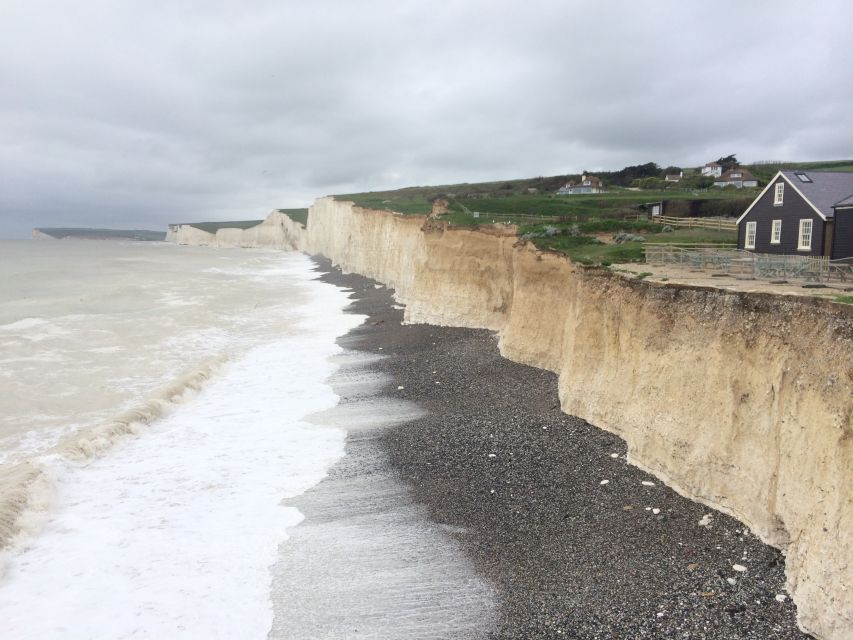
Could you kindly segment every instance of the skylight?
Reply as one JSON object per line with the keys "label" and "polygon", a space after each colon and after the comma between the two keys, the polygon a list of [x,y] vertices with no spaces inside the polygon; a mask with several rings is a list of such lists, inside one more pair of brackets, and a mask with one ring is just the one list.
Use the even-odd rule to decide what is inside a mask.
{"label": "skylight", "polygon": [[801,182],[806,183],[811,183],[812,181],[807,174],[797,172],[799,173],[795,173],[796,176]]}

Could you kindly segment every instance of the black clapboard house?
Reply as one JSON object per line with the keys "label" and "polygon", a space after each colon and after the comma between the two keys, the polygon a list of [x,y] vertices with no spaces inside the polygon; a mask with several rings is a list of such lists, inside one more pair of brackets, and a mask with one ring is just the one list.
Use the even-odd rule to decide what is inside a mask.
{"label": "black clapboard house", "polygon": [[853,257],[853,173],[793,170],[778,172],[766,187],[738,219],[738,248],[758,253],[812,256],[827,256],[833,259]]}

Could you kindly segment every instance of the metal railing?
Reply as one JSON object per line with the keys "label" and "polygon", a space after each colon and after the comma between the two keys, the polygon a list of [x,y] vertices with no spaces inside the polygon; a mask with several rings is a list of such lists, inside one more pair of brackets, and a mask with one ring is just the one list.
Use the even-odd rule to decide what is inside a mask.
{"label": "metal railing", "polygon": [[824,256],[805,256],[760,254],[731,247],[708,245],[673,245],[646,243],[644,247],[646,262],[651,265],[675,264],[688,268],[700,270],[710,269],[721,273],[738,274],[769,280],[782,279],[801,279],[806,281],[821,282],[835,281],[844,282],[853,282],[853,259],[832,260]]}

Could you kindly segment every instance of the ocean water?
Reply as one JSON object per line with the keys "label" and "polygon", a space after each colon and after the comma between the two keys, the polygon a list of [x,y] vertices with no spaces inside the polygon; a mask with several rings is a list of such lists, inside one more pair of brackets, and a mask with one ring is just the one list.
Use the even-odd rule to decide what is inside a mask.
{"label": "ocean water", "polygon": [[330,357],[341,352],[334,339],[364,320],[342,311],[349,302],[347,292],[317,281],[311,260],[297,253],[177,247],[165,243],[60,242],[0,242],[0,579],[0,638],[263,638],[271,630],[270,570],[291,530],[304,516],[285,502],[317,484],[344,452],[346,431],[304,419],[339,400],[326,381],[337,366]]}
{"label": "ocean water", "polygon": [[393,383],[369,368],[377,356],[361,353],[353,336],[337,340],[365,318],[344,312],[351,292],[317,281],[312,261],[298,253],[182,247],[166,243],[58,242],[0,242],[0,638],[17,640],[154,638],[303,640],[485,638],[494,627],[494,595],[473,569],[451,531],[431,521],[384,459],[380,433],[423,415],[417,406],[384,396],[382,389]]}

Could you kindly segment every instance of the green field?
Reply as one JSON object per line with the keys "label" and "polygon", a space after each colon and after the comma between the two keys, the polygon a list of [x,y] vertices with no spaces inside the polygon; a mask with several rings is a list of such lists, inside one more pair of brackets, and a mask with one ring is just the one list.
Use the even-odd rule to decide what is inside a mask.
{"label": "green field", "polygon": [[[556,251],[567,255],[571,260],[585,264],[599,264],[604,265],[644,261],[644,242],[653,243],[683,245],[708,244],[733,246],[736,242],[736,233],[732,231],[720,231],[701,229],[679,229],[664,231],[665,226],[647,222],[606,220],[601,222],[589,221],[585,223],[548,225],[542,224],[524,226],[520,230],[521,236],[533,243],[537,248]],[[620,243],[605,242],[625,234],[630,234],[636,239],[628,238]]]}
{"label": "green field", "polygon": [[305,227],[307,226],[309,208],[296,208],[294,209],[278,209],[279,212],[283,213],[296,222]]}
{"label": "green field", "polygon": [[853,160],[837,160],[835,161],[803,162],[775,162],[746,165],[742,165],[747,169],[753,173],[759,180],[768,181],[780,170],[787,170],[800,169],[816,171],[853,172]]}
{"label": "green field", "polygon": [[[497,222],[523,222],[524,216],[582,218],[590,216],[620,217],[641,212],[646,203],[665,201],[668,205],[664,215],[682,216],[688,207],[699,208],[692,215],[737,217],[760,191],[761,186],[779,170],[797,167],[814,170],[837,171],[853,171],[853,160],[796,163],[788,162],[743,165],[762,181],[758,189],[738,189],[730,188],[686,189],[673,184],[664,190],[637,190],[608,184],[607,177],[613,172],[598,172],[604,177],[607,193],[556,196],[555,191],[573,176],[540,177],[489,182],[407,187],[402,189],[336,195],[336,199],[353,201],[357,205],[367,208],[391,210],[403,214],[429,214],[434,198],[442,197],[448,200],[450,213],[446,218],[453,224],[473,224]],[[700,170],[685,168],[685,174],[696,173]],[[478,219],[472,218],[473,211],[480,214]]]}
{"label": "green field", "polygon": [[220,229],[247,229],[261,224],[264,220],[252,220],[248,221],[216,221],[206,222],[182,223],[209,233],[214,234]]}

